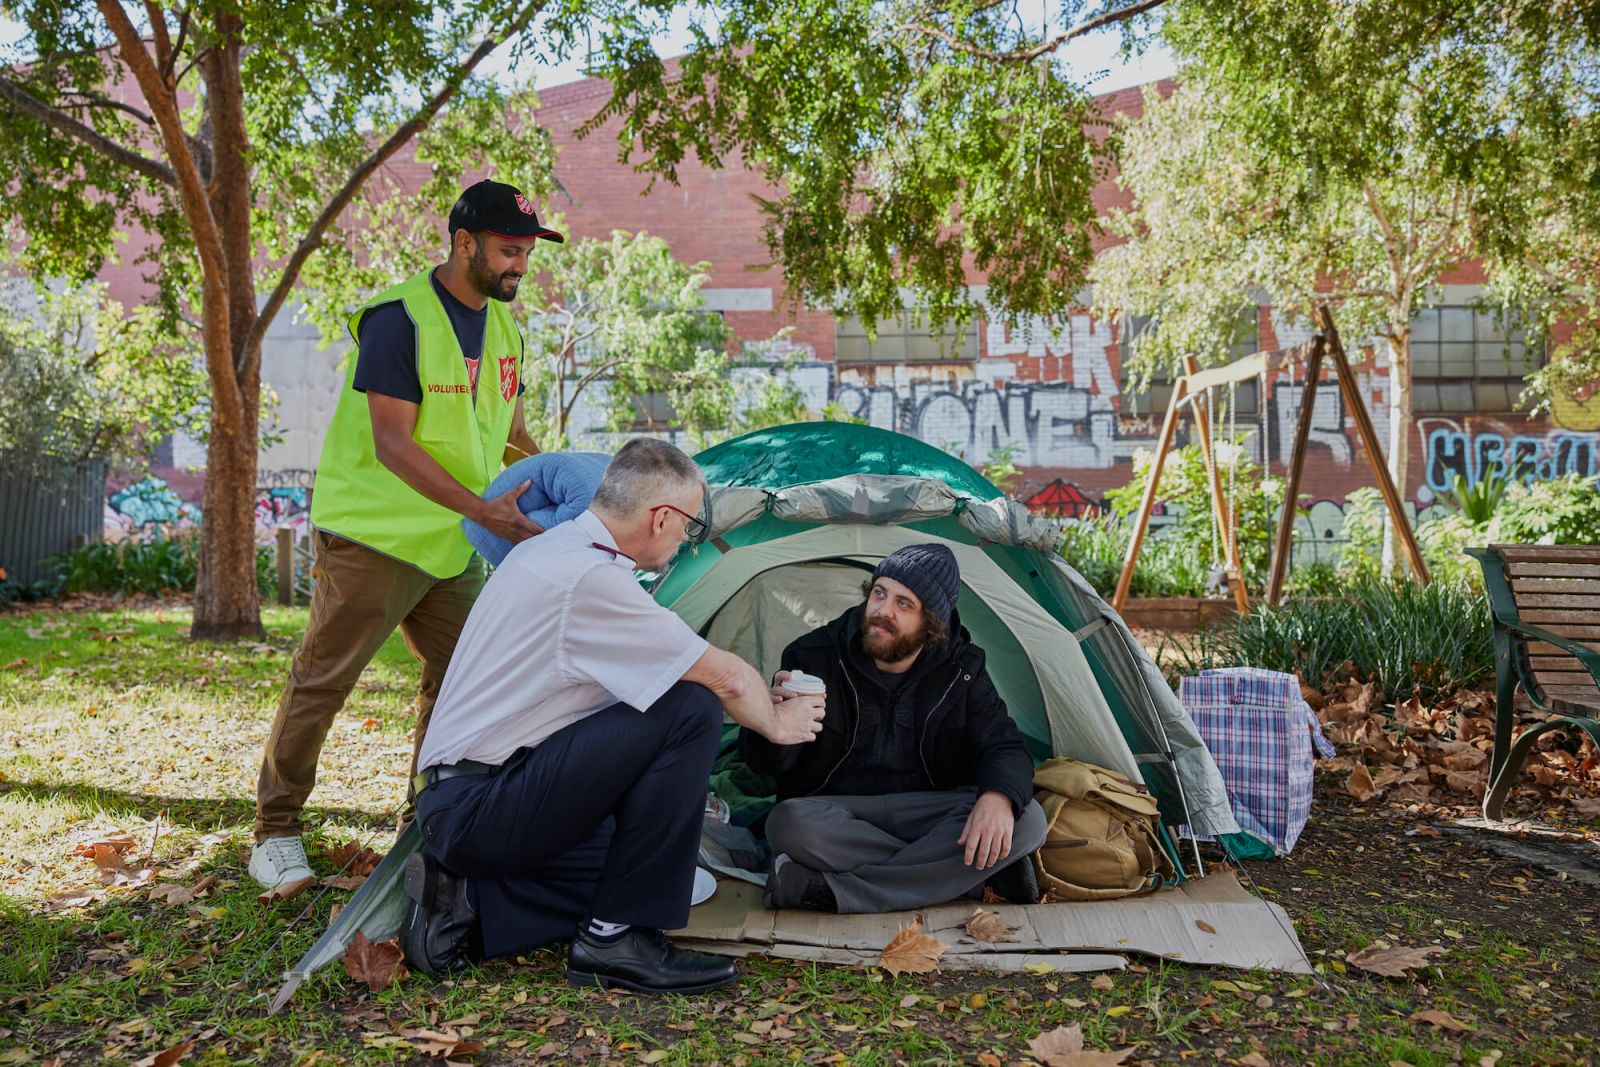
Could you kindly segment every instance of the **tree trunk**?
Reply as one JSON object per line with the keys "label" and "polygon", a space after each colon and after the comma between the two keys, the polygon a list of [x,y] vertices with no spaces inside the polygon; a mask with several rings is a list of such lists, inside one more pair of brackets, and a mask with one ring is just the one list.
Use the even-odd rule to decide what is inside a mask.
{"label": "tree trunk", "polygon": [[244,425],[235,425],[218,409],[213,409],[204,485],[199,564],[191,638],[225,640],[261,637],[260,602],[256,579],[255,511],[257,478],[257,430],[260,386],[258,364],[240,385]]}
{"label": "tree trunk", "polygon": [[210,129],[212,166],[206,191],[210,212],[221,235],[227,325],[226,353],[207,352],[209,366],[237,381],[234,403],[213,402],[201,529],[201,551],[191,636],[198,639],[229,640],[263,635],[256,575],[255,509],[257,490],[258,428],[260,405],[260,345],[250,343],[257,318],[250,218],[252,183],[247,157],[249,147],[243,107],[239,40],[243,19],[224,10],[214,17],[216,43],[206,50],[200,65],[206,87],[205,106]]}
{"label": "tree trunk", "polygon": [[[1406,498],[1410,439],[1412,428],[1412,385],[1409,358],[1410,323],[1406,322],[1391,325],[1387,333],[1390,361],[1388,468],[1398,494],[1402,501]],[[1385,526],[1383,546],[1383,569],[1386,574],[1399,573],[1402,569],[1398,555],[1393,522]],[[1410,521],[1403,514],[1398,521]]]}

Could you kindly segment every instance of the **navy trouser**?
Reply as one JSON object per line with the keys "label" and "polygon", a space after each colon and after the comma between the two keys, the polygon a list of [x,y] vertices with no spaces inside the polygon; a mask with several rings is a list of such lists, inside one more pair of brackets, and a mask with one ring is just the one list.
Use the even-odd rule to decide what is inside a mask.
{"label": "navy trouser", "polygon": [[558,732],[534,748],[518,750],[495,774],[448,778],[424,789],[416,798],[417,819],[427,851],[447,869],[466,878],[478,911],[484,958],[513,954],[573,936],[578,924],[589,917],[662,929],[678,929],[687,923],[709,773],[720,743],[722,704],[706,687],[680,681],[643,713],[625,704],[612,705]]}

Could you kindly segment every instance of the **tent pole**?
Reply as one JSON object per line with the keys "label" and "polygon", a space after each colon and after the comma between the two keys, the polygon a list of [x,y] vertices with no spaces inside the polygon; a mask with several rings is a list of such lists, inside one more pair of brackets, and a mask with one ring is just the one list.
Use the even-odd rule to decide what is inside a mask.
{"label": "tent pole", "polygon": [[1120,615],[1126,603],[1136,565],[1148,527],[1167,453],[1172,446],[1180,408],[1187,391],[1187,376],[1175,383],[1156,448],[1148,483],[1142,498],[1113,599],[1113,607]]}
{"label": "tent pole", "polygon": [[1324,337],[1319,333],[1313,338],[1307,369],[1286,478],[1285,492],[1272,560],[1266,601],[1269,606],[1280,604],[1292,545],[1293,529],[1301,480],[1303,474],[1316,394],[1325,345]]}
{"label": "tent pole", "polygon": [[[1196,868],[1197,877],[1205,878],[1205,865],[1200,853],[1198,840],[1194,835],[1193,816],[1188,804],[1186,792],[1170,740],[1142,670],[1135,670],[1145,697],[1145,705],[1151,716],[1162,747],[1161,755],[1165,758],[1178,792],[1179,801],[1185,817],[1185,824],[1189,830]],[[1139,658],[1137,651],[1127,647],[1129,639],[1120,627],[1112,628],[1124,646],[1124,650],[1137,662]]]}
{"label": "tent pole", "polygon": [[1332,357],[1346,403],[1350,408],[1376,481],[1387,506],[1391,521],[1404,549],[1414,578],[1422,586],[1430,583],[1430,575],[1404,509],[1403,502],[1390,475],[1367,408],[1362,398],[1327,305],[1320,305],[1315,312],[1318,326],[1326,336],[1329,353]]}

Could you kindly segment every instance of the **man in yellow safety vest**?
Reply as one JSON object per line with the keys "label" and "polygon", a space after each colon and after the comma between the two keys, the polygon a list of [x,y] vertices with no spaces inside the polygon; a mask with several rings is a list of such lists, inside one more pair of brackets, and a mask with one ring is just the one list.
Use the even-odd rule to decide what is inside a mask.
{"label": "man in yellow safety vest", "polygon": [[524,342],[509,310],[536,239],[565,240],[540,223],[530,202],[510,185],[483,180],[464,191],[449,216],[450,255],[446,261],[374,297],[351,317],[348,328],[356,347],[322,451],[310,509],[316,556],[310,618],[269,736],[259,777],[251,876],[268,888],[313,876],[300,837],[302,807],[313,788],[323,739],[360,674],[397,625],[423,668],[413,744],[413,762],[453,650],[485,575],[460,525],[463,516],[516,543],[541,532],[516,506],[525,484],[486,501],[482,496],[507,455],[538,452],[524,424],[519,374]]}

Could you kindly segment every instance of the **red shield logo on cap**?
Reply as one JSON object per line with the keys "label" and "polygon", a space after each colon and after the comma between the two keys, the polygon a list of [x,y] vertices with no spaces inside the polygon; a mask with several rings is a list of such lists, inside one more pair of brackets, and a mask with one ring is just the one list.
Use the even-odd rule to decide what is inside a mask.
{"label": "red shield logo on cap", "polygon": [[531,216],[535,214],[535,210],[532,204],[527,200],[523,194],[517,193],[515,196],[515,201],[517,206],[523,213]]}
{"label": "red shield logo on cap", "polygon": [[511,403],[516,397],[518,385],[517,356],[506,356],[498,358],[498,365],[500,381],[500,389],[503,400],[507,403]]}

